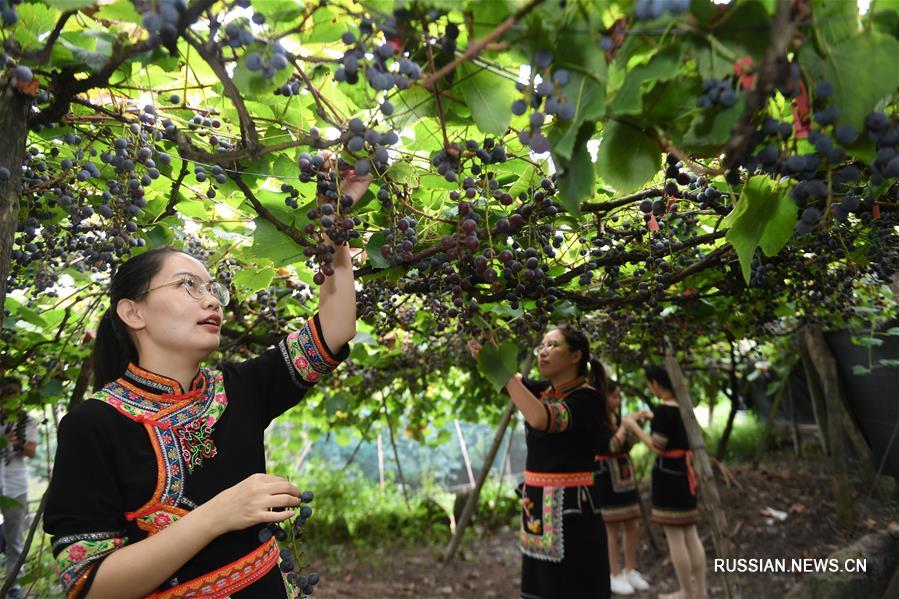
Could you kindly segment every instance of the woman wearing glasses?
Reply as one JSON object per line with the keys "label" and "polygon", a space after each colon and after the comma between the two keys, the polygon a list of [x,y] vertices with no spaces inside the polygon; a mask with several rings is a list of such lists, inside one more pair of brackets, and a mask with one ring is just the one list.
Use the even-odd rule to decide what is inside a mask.
{"label": "woman wearing glasses", "polygon": [[[522,516],[519,540],[522,553],[521,598],[528,599],[608,598],[610,593],[606,537],[594,484],[594,459],[598,446],[608,446],[610,433],[604,424],[606,385],[606,374],[601,362],[590,357],[588,338],[582,333],[566,325],[548,332],[535,350],[539,370],[544,380],[534,383],[517,374],[506,383],[505,391],[526,420],[527,459],[522,499]],[[469,341],[469,350],[476,359],[481,347],[477,341]]]}
{"label": "woman wearing glasses", "polygon": [[[203,263],[173,248],[157,248],[124,262],[111,279],[109,308],[102,318],[94,347],[95,395],[73,408],[60,424],[54,473],[48,493],[43,527],[52,537],[58,572],[67,597],[139,597],[272,598],[292,596],[278,567],[279,550],[266,525],[291,518],[300,502],[300,490],[285,479],[265,474],[263,432],[272,420],[299,402],[318,380],[348,356],[348,343],[355,334],[355,291],[349,248],[335,247],[333,273],[320,288],[319,312],[301,327],[255,359],[214,369],[200,365],[219,345],[224,308],[230,300],[226,287],[212,280]],[[342,178],[342,192],[356,201],[366,190],[371,178],[349,174]]]}

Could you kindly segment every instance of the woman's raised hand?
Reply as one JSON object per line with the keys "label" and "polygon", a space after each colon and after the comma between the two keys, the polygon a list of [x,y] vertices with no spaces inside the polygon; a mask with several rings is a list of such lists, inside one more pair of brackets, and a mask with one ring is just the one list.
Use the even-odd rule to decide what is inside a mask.
{"label": "woman's raised hand", "polygon": [[474,339],[470,339],[467,343],[467,347],[473,359],[477,360],[480,351],[482,347],[482,345],[479,341]]}
{"label": "woman's raised hand", "polygon": [[232,531],[245,529],[257,524],[283,521],[294,516],[293,510],[270,511],[271,508],[292,508],[300,505],[300,490],[286,479],[263,473],[256,473],[221,492],[207,502],[198,507],[195,511],[204,513],[214,531],[219,535]]}
{"label": "woman's raised hand", "polygon": [[[354,205],[358,202],[368,188],[372,180],[371,174],[359,175],[351,167],[340,172],[340,192],[351,197]],[[322,170],[326,171],[336,167],[336,157],[325,149],[318,153],[326,159]],[[323,201],[320,195],[319,202]]]}

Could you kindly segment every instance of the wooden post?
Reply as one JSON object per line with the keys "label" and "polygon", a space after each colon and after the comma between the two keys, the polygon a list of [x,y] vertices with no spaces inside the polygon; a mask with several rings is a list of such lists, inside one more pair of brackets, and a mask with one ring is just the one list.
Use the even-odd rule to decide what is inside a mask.
{"label": "wooden post", "polygon": [[[665,365],[672,382],[694,459],[697,474],[702,490],[703,501],[711,517],[712,537],[717,557],[725,560],[733,556],[727,523],[708,452],[703,438],[701,429],[696,419],[686,380],[670,346],[666,349]],[[730,599],[739,599],[741,595],[736,577],[725,570],[722,574],[726,595]]]}
{"label": "wooden post", "polygon": [[382,397],[382,403],[388,426],[389,436],[394,455],[396,468],[404,499],[407,509],[411,509],[411,505],[409,499],[405,479],[403,474],[399,455],[395,440],[395,436],[391,417],[387,408],[386,400]]}
{"label": "wooden post", "polygon": [[898,305],[899,303],[899,272],[893,274],[891,281],[891,289],[895,300]]}
{"label": "wooden post", "polygon": [[818,437],[825,455],[830,455],[830,450],[827,432],[827,416],[823,394],[817,374],[813,363],[810,357],[804,340],[800,339],[799,345],[801,359],[807,387],[811,402],[813,413],[818,430]]}
{"label": "wooden post", "polygon": [[774,428],[776,417],[781,401],[786,393],[789,383],[789,372],[783,381],[782,381],[774,400],[771,405],[770,410],[762,437],[757,448],[754,463],[757,467],[763,455],[768,450],[770,436]]}
{"label": "wooden post", "polygon": [[719,440],[716,450],[716,459],[723,462],[727,446],[732,432],[735,419],[739,405],[740,387],[738,379],[737,370],[736,343],[733,337],[728,332],[728,339],[730,347],[730,366],[728,378],[730,389],[728,396],[730,400],[730,409],[725,428]]}
{"label": "wooden post", "polygon": [[[486,456],[474,488],[469,496],[444,555],[444,563],[449,563],[453,558],[461,542],[464,531],[471,518],[476,506],[482,489],[499,449],[510,421],[515,410],[514,403],[510,399]],[[528,373],[532,367],[534,355],[530,351],[522,368],[522,373]]]}
{"label": "wooden post", "polygon": [[839,389],[836,363],[820,330],[815,327],[809,327],[802,332],[808,354],[821,380],[827,412],[827,430],[834,471],[833,482],[838,522],[843,528],[850,528],[853,523],[853,505],[848,475],[842,431],[844,427],[843,412],[839,397]]}

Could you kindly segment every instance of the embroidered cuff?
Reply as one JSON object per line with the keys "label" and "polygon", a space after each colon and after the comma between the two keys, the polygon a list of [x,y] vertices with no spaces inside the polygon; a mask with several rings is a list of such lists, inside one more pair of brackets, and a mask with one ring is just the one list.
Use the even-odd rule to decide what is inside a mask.
{"label": "embroidered cuff", "polygon": [[654,445],[659,449],[663,450],[667,447],[668,440],[667,436],[663,435],[659,433],[652,433],[652,440]]}
{"label": "embroidered cuff", "polygon": [[544,404],[547,411],[548,422],[545,432],[550,433],[558,433],[563,432],[568,429],[571,423],[570,411],[564,402],[557,402],[559,403]]}
{"label": "embroidered cuff", "polygon": [[316,383],[321,377],[335,369],[349,354],[349,345],[344,345],[335,355],[327,345],[321,333],[321,325],[317,312],[299,331],[290,334],[279,343],[281,351],[293,374],[298,376],[306,386]]}
{"label": "embroidered cuff", "polygon": [[81,596],[82,592],[87,588],[100,562],[107,556],[127,543],[127,538],[123,536],[125,531],[89,533],[61,537],[53,542],[53,548],[55,555],[56,567],[65,595],[69,599],[74,599]]}

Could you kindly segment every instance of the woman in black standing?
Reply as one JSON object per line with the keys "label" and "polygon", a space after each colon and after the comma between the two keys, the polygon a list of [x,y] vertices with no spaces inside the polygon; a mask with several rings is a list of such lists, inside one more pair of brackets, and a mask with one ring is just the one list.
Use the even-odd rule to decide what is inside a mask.
{"label": "woman in black standing", "polygon": [[[620,413],[621,401],[621,388],[617,381],[610,381],[607,399],[606,424],[610,433],[608,445],[600,450],[596,457],[596,483],[608,540],[611,589],[613,593],[625,595],[649,589],[649,585],[635,568],[641,511],[635,469],[629,453],[637,438],[621,421]],[[618,554],[619,536],[623,529],[625,567],[621,568]]]}
{"label": "woman in black standing", "polygon": [[[278,566],[281,555],[268,525],[294,516],[293,510],[275,511],[271,508],[296,508],[300,503],[301,491],[285,479],[265,474],[263,431],[273,419],[298,403],[313,385],[348,356],[347,344],[355,334],[355,288],[349,249],[344,245],[334,247],[333,273],[320,288],[319,313],[257,358],[212,369],[200,365],[218,347],[224,308],[230,299],[226,288],[212,280],[203,263],[173,248],[160,248],[135,256],[120,266],[110,282],[110,306],[100,322],[94,350],[95,395],[71,409],[60,424],[54,471],[48,494],[43,527],[51,536],[59,576],[67,598],[141,598],[274,599],[295,596]],[[341,191],[355,201],[366,191],[371,178],[346,174]]]}
{"label": "woman in black standing", "polygon": [[[590,356],[588,338],[582,333],[566,325],[547,332],[535,352],[543,381],[532,382],[517,374],[508,381],[505,390],[526,421],[527,458],[522,500],[522,516],[519,540],[522,556],[521,598],[526,599],[602,599],[610,596],[606,540],[594,484],[594,459],[598,444],[608,445],[608,432],[603,440],[605,410],[606,374],[602,364]],[[480,344],[472,340],[468,345],[475,359],[480,351]]]}
{"label": "woman in black standing", "polygon": [[[644,371],[650,391],[662,402],[651,413],[629,414],[623,418],[624,425],[642,440],[656,455],[652,476],[652,521],[664,527],[670,556],[680,587],[677,592],[660,596],[660,599],[705,599],[707,595],[705,574],[706,564],[705,551],[698,533],[697,484],[691,461],[692,453],[671,381],[665,367],[650,364]],[[652,417],[651,436],[642,429],[641,417]]]}

